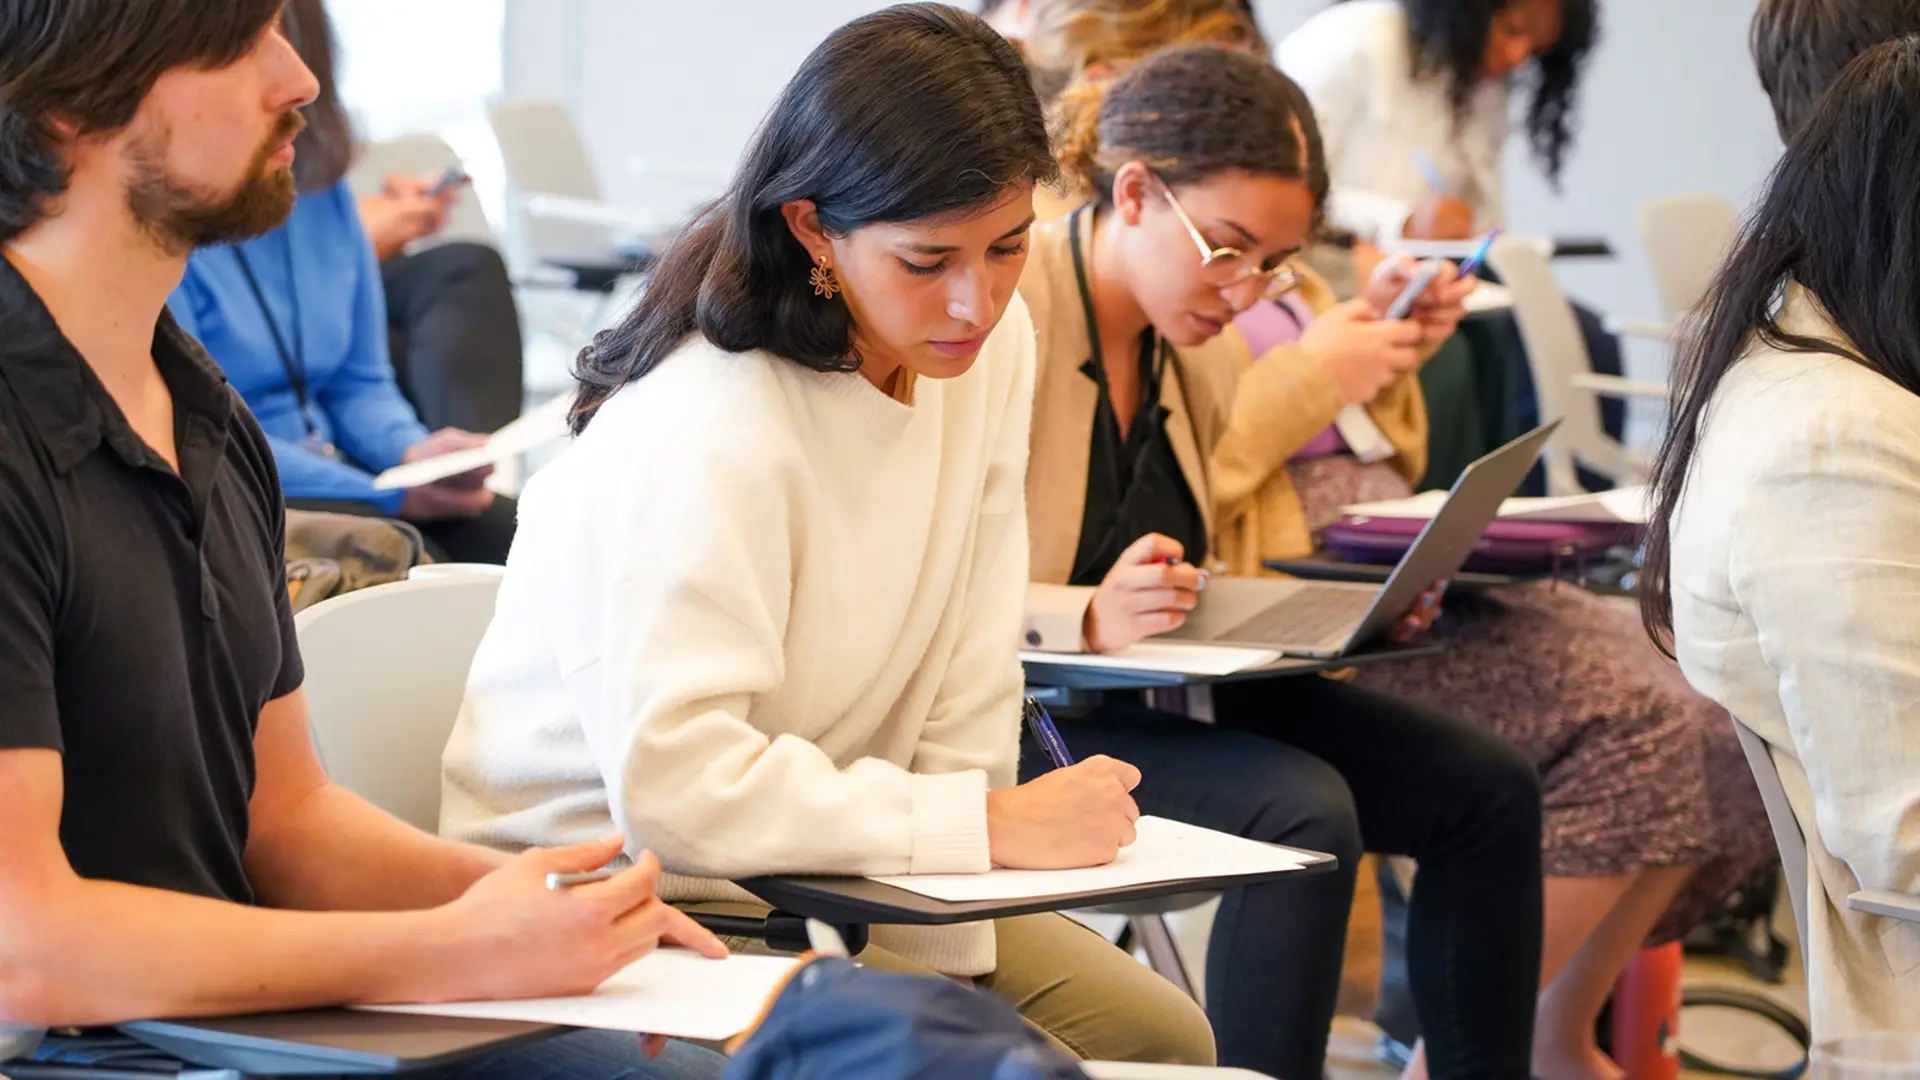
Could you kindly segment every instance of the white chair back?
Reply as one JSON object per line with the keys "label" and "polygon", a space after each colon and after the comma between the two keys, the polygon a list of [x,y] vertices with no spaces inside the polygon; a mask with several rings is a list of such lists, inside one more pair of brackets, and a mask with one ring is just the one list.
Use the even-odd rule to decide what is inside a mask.
{"label": "white chair back", "polygon": [[410,824],[431,832],[438,831],[442,755],[461,703],[474,654],[491,618],[501,577],[495,574],[465,574],[398,582],[356,591],[322,602],[296,615],[296,628],[307,672],[306,687],[316,747],[332,779]]}
{"label": "white chair back", "polygon": [[1638,212],[1638,226],[1650,257],[1665,320],[1678,326],[1700,302],[1736,239],[1740,224],[1738,207],[1722,196],[1709,194],[1664,197],[1645,203]]}
{"label": "white chair back", "polygon": [[540,257],[606,253],[614,239],[614,231],[604,226],[532,215],[524,212],[524,200],[531,195],[559,196],[600,203],[604,192],[585,143],[566,106],[557,101],[533,100],[499,103],[489,110],[489,119],[503,159],[509,205],[520,244],[517,253],[529,264]]}
{"label": "white chair back", "polygon": [[[463,161],[450,145],[438,135],[418,134],[364,145],[348,175],[349,184],[357,198],[380,192],[387,174],[397,172],[418,176],[435,175]],[[474,191],[468,189],[454,202],[445,229],[423,243],[428,244],[461,241],[497,245],[499,241],[497,231],[487,217]]]}
{"label": "white chair back", "polygon": [[1808,851],[1805,836],[1787,798],[1770,745],[1735,716],[1732,721],[1762,797],[1770,825],[1781,855],[1790,900],[1803,951],[1808,940]]}
{"label": "white chair back", "polygon": [[1575,464],[1584,465],[1622,484],[1645,479],[1645,465],[1604,431],[1597,397],[1573,386],[1574,377],[1592,374],[1590,357],[1574,309],[1554,278],[1547,256],[1527,240],[1508,237],[1494,243],[1487,262],[1513,295],[1514,313],[1531,373],[1542,423],[1560,419],[1561,425],[1543,451],[1549,495],[1563,496],[1583,493]]}

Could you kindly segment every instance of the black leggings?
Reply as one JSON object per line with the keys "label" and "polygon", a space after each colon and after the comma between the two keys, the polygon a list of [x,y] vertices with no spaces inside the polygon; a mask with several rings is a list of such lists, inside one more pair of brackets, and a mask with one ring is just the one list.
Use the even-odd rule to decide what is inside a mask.
{"label": "black leggings", "polygon": [[518,417],[523,407],[523,342],[509,275],[497,250],[477,243],[452,242],[415,253],[391,258],[381,265],[388,313],[390,354],[399,385],[429,429],[451,427],[488,434]]}
{"label": "black leggings", "polygon": [[[1420,867],[1409,919],[1409,978],[1426,1037],[1429,1071],[1436,1080],[1464,1077],[1528,1078],[1542,934],[1541,795],[1533,765],[1507,742],[1462,719],[1316,675],[1220,684],[1213,689],[1216,726],[1150,710],[1132,698],[1113,697],[1085,718],[1058,720],[1063,738],[1079,757],[1101,753],[1133,763],[1144,771],[1136,797],[1143,812],[1336,855],[1337,873],[1232,890],[1224,896],[1212,932],[1205,993],[1222,1066],[1250,1068],[1287,1080],[1319,1080],[1338,995],[1346,934],[1359,860],[1365,851],[1414,857]],[[1022,779],[1044,772],[1046,757],[1029,741],[1022,751]]]}

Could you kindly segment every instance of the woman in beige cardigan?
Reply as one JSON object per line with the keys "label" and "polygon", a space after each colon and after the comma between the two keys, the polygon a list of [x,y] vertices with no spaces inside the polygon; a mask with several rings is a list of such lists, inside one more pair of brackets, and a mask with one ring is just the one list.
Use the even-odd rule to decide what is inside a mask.
{"label": "woman in beige cardigan", "polygon": [[1731,254],[1675,371],[1673,423],[1654,470],[1657,510],[1649,538],[1642,608],[1651,627],[1672,645],[1689,680],[1765,739],[1806,843],[1809,893],[1807,954],[1812,1023],[1821,1039],[1877,1029],[1920,1032],[1920,925],[1850,910],[1846,899],[1856,891],[1920,892],[1920,468],[1920,285],[1912,255],[1920,245],[1920,146],[1920,44],[1907,37],[1881,45],[1858,57],[1803,121],[1742,239]]}
{"label": "woman in beige cardigan", "polygon": [[[1094,205],[1035,231],[1020,288],[1033,313],[1039,345],[1028,492],[1032,552],[1029,629],[1045,648],[1120,648],[1182,620],[1210,568],[1241,542],[1216,528],[1209,453],[1229,427],[1238,369],[1222,335],[1236,308],[1294,279],[1288,257],[1307,238],[1325,188],[1304,96],[1262,58],[1216,46],[1188,46],[1155,55],[1099,90],[1076,90],[1083,114],[1061,155],[1101,197]],[[1214,930],[1205,994],[1222,1062],[1288,1077],[1318,1077],[1334,1008],[1356,864],[1364,849],[1417,856],[1425,876],[1414,905],[1410,962],[1415,998],[1434,1035],[1431,1057],[1438,1075],[1526,1077],[1539,945],[1539,794],[1531,766],[1508,744],[1454,717],[1312,675],[1215,686],[1212,727],[1111,696],[1086,718],[1061,720],[1064,738],[1079,753],[1123,754],[1143,769],[1136,797],[1143,811],[1338,854],[1341,872],[1318,879],[1236,890],[1225,896]],[[1416,322],[1382,323],[1364,301],[1334,308],[1314,338],[1339,373],[1321,380],[1298,371],[1245,383],[1278,394],[1377,391],[1459,321],[1459,289],[1448,276]],[[1381,400],[1378,421],[1403,426],[1419,413],[1418,395],[1401,391]]]}

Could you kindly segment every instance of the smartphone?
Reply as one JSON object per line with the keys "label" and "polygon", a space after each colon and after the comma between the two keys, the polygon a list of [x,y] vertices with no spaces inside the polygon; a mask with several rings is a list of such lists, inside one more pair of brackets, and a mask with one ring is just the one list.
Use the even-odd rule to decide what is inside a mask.
{"label": "smartphone", "polygon": [[1384,314],[1383,318],[1388,321],[1405,319],[1411,312],[1418,299],[1432,283],[1446,264],[1440,260],[1431,260],[1420,265],[1418,271]]}
{"label": "smartphone", "polygon": [[[1419,271],[1393,303],[1383,317],[1388,320],[1405,319],[1419,298],[1442,270],[1445,264],[1438,259],[1421,264]],[[1481,242],[1465,261],[1459,265],[1459,274],[1462,279],[1477,273],[1501,230],[1495,227]]]}
{"label": "smartphone", "polygon": [[426,192],[429,197],[438,198],[457,187],[463,186],[469,182],[470,178],[460,165],[456,164],[448,167]]}

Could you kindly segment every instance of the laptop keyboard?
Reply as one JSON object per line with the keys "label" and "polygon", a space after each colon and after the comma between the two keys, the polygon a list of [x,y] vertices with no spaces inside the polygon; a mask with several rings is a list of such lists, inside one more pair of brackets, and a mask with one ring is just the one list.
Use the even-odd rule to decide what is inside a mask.
{"label": "laptop keyboard", "polygon": [[1364,617],[1377,596],[1377,592],[1307,584],[1286,599],[1219,636],[1227,640],[1312,646],[1352,632]]}

